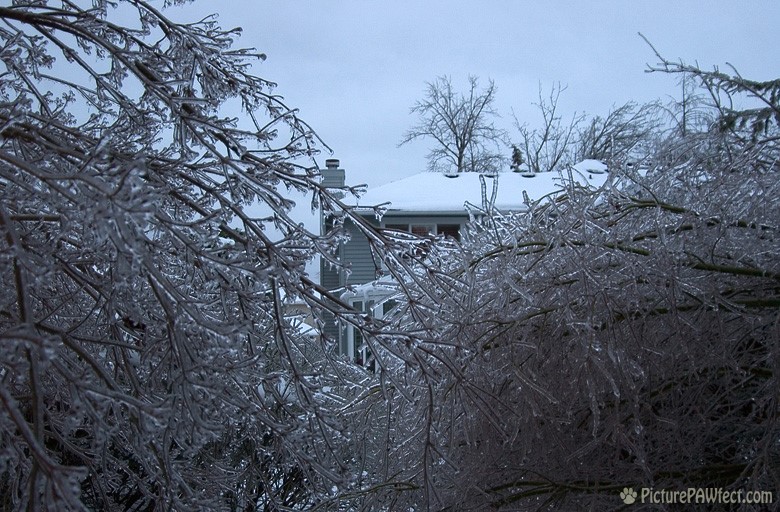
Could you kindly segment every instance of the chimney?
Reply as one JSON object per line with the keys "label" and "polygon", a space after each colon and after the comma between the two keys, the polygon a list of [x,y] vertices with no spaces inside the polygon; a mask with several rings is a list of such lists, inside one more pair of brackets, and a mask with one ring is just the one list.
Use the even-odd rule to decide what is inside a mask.
{"label": "chimney", "polygon": [[325,169],[322,169],[320,173],[322,177],[322,185],[329,188],[339,188],[345,186],[345,170],[340,168],[339,169],[340,162],[338,159],[333,158],[325,160]]}
{"label": "chimney", "polygon": [[[322,186],[332,191],[332,195],[339,199],[344,197],[344,191],[334,190],[345,186],[345,170],[339,168],[340,163],[338,159],[332,158],[325,160],[325,168],[320,170],[321,182]],[[346,284],[346,275],[342,270],[333,267],[326,257],[320,257],[320,283],[326,290],[333,290],[342,287]],[[324,235],[330,232],[335,225],[336,218],[343,213],[337,209],[324,211],[321,203],[320,214],[320,234]],[[329,336],[340,339],[339,328],[334,321],[332,315],[326,315],[326,320],[324,332]],[[335,255],[342,260],[344,250],[343,243],[339,242],[338,249]]]}

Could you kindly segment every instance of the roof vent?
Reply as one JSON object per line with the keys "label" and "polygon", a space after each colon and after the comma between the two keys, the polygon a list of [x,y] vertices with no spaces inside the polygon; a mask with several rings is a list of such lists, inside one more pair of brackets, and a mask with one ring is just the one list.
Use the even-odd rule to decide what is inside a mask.
{"label": "roof vent", "polygon": [[459,177],[459,173],[456,171],[450,171],[452,170],[443,172],[444,176],[448,178],[455,178]]}
{"label": "roof vent", "polygon": [[339,159],[331,158],[333,159],[326,159],[325,164],[326,168],[331,169],[338,169],[340,164],[340,163]]}

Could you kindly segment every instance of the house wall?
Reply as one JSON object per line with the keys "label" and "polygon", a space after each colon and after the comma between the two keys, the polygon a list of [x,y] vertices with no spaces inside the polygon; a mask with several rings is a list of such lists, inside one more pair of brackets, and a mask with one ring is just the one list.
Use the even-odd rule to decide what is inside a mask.
{"label": "house wall", "polygon": [[[344,272],[339,281],[339,286],[363,284],[377,279],[377,270],[376,265],[372,257],[368,241],[353,223],[347,222],[346,227],[351,239],[343,245],[341,253],[341,260],[350,264],[351,271],[348,276]],[[457,224],[462,226],[468,221],[468,217],[465,213],[460,215],[408,215],[387,213],[382,219],[381,224],[373,217],[366,217],[367,221],[376,226],[383,227],[402,224],[409,225],[424,225]]]}
{"label": "house wall", "polygon": [[[344,284],[349,285],[363,284],[376,279],[376,267],[372,257],[369,244],[367,239],[360,231],[354,223],[347,221],[346,228],[350,236],[350,240],[344,244],[341,256],[342,260],[350,265],[350,271],[348,275],[345,274],[343,280]],[[375,219],[367,219],[372,225],[379,226]]]}
{"label": "house wall", "polygon": [[[357,285],[366,283],[376,279],[376,269],[372,258],[368,241],[353,222],[347,220],[344,227],[349,235],[349,240],[340,246],[338,256],[339,261],[349,265],[349,273],[344,269],[335,267],[321,258],[320,281],[323,287],[329,290],[339,289],[347,285]],[[344,352],[345,337],[334,321],[327,320],[324,327],[324,333],[329,336],[340,340],[341,346],[340,350]],[[375,221],[367,218],[374,226],[379,224]]]}

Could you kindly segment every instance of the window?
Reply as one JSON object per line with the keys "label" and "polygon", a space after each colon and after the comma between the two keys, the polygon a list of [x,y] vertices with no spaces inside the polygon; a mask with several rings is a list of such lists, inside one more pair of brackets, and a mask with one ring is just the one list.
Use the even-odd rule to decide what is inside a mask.
{"label": "window", "polygon": [[397,301],[392,299],[391,299],[384,301],[382,304],[382,315],[383,319],[397,304]]}
{"label": "window", "polygon": [[425,223],[413,224],[397,224],[385,224],[385,229],[408,232],[420,236],[436,235],[437,234],[453,238],[456,240],[460,240],[459,234],[460,228],[460,224],[429,224]]}
{"label": "window", "polygon": [[437,224],[437,233],[446,237],[449,237],[459,241],[460,239],[459,233],[460,229],[460,224]]}
{"label": "window", "polygon": [[427,224],[411,224],[409,230],[411,233],[417,236],[427,236],[432,234],[436,234],[436,226]]}
{"label": "window", "polygon": [[[363,337],[363,334],[356,328],[350,325],[347,329],[346,354],[350,360],[371,370],[375,370],[375,362],[370,350]],[[358,300],[354,300],[349,302],[353,308],[366,314],[373,316],[375,315],[375,301],[371,300],[367,301]]]}
{"label": "window", "polygon": [[[346,330],[346,342],[342,347],[342,353],[348,357],[351,361],[372,371],[376,371],[376,362],[374,356],[364,338],[363,334],[353,326],[349,325]],[[369,297],[363,296],[360,298],[348,299],[347,302],[356,310],[376,318],[382,318],[386,315],[397,305],[397,301],[388,298],[388,292],[371,293]]]}

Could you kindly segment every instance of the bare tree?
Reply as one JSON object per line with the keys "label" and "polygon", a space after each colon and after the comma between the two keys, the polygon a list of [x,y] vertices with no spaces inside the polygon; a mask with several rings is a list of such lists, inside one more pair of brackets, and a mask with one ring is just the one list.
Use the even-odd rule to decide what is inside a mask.
{"label": "bare tree", "polygon": [[[669,73],[681,76],[684,92],[684,98],[691,98],[691,94],[685,92],[685,85],[691,79],[698,80],[707,97],[707,105],[716,111],[717,116],[697,115],[698,127],[715,128],[719,131],[732,137],[732,141],[745,148],[759,146],[766,150],[770,148],[776,148],[780,130],[780,109],[777,99],[780,94],[780,79],[764,81],[756,81],[744,78],[730,63],[731,74],[725,73],[716,68],[711,71],[703,70],[698,67],[680,62],[672,62],[662,57],[649,41],[645,38],[660,62],[654,66],[649,66],[647,71]],[[734,96],[745,98],[756,104],[751,108],[741,109],[735,106]],[[696,104],[701,105],[705,101],[697,94]],[[683,134],[689,133],[687,127]],[[689,112],[690,107],[682,111]],[[686,122],[684,126],[688,126],[691,122]],[[765,161],[764,165],[772,162]]]}
{"label": "bare tree", "polygon": [[652,150],[652,142],[661,130],[661,122],[659,118],[659,107],[655,104],[638,105],[631,102],[613,109],[604,117],[597,116],[589,120],[584,128],[580,129],[578,134],[575,155],[575,160],[594,159],[609,162],[613,161],[640,160]]}
{"label": "bare tree", "polygon": [[528,123],[523,123],[513,114],[515,126],[521,138],[517,144],[525,156],[525,162],[529,170],[536,173],[553,171],[565,164],[574,163],[573,145],[576,141],[577,129],[583,119],[583,115],[573,114],[569,122],[564,122],[558,110],[560,95],[566,88],[558,84],[552,87],[548,98],[543,98],[541,84],[539,88],[539,101],[536,105],[542,117],[542,123],[541,128],[530,129]]}
{"label": "bare tree", "polygon": [[433,140],[433,146],[428,155],[428,166],[431,171],[482,172],[494,172],[499,170],[505,159],[501,151],[505,144],[505,132],[494,125],[492,120],[499,116],[493,107],[496,90],[495,83],[491,79],[484,90],[479,90],[478,78],[471,75],[468,79],[468,93],[460,94],[456,92],[449,77],[438,77],[435,82],[428,83],[425,98],[415,103],[410,112],[418,115],[420,121],[407,132],[399,145],[405,144],[419,138],[428,138]]}

